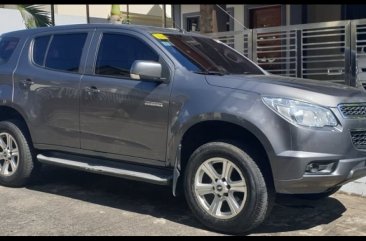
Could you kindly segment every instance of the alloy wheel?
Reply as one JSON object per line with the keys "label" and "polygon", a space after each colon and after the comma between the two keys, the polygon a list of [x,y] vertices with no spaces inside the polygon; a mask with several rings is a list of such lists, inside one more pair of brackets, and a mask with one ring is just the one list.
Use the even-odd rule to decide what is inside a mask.
{"label": "alloy wheel", "polygon": [[10,176],[14,174],[18,167],[19,163],[19,152],[18,145],[15,139],[11,134],[5,132],[1,132],[3,133],[0,133],[0,176]]}
{"label": "alloy wheel", "polygon": [[247,197],[247,185],[244,177],[239,168],[231,161],[225,158],[218,157],[214,157],[203,162],[199,167],[195,175],[194,190],[195,195],[198,200],[201,207],[212,216],[219,219],[229,219],[234,217],[241,212],[245,204]]}

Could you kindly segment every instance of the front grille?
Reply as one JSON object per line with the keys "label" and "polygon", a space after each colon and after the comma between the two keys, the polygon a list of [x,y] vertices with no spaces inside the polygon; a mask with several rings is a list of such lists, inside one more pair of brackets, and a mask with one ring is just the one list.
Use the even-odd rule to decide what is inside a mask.
{"label": "front grille", "polygon": [[359,104],[343,104],[339,105],[339,109],[344,117],[347,118],[353,118],[366,117],[366,103],[361,103]]}
{"label": "front grille", "polygon": [[351,131],[351,137],[353,145],[358,149],[366,149],[366,130],[361,131],[357,130],[358,131]]}

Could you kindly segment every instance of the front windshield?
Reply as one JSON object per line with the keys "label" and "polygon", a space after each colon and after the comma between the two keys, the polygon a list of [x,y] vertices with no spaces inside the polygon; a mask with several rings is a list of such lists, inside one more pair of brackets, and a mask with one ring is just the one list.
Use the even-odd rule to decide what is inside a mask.
{"label": "front windshield", "polygon": [[233,74],[237,75],[246,74],[264,74],[261,70],[247,59],[226,45],[218,41],[209,38],[186,35],[178,34],[167,34],[153,33],[152,35],[159,41],[161,45],[175,57],[187,70],[198,73],[209,74]]}

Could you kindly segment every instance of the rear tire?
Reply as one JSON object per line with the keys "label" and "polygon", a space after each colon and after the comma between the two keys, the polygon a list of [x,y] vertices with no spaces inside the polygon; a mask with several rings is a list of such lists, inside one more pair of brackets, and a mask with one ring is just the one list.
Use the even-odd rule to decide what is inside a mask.
{"label": "rear tire", "polygon": [[23,125],[19,122],[15,120],[9,121],[1,121],[0,124],[0,184],[5,186],[12,187],[19,187],[24,186],[35,171],[35,158],[30,143],[26,137],[25,131],[21,131],[24,129]]}
{"label": "rear tire", "polygon": [[259,167],[248,154],[236,146],[225,142],[213,142],[202,145],[191,156],[186,167],[184,181],[184,189],[187,202],[193,213],[202,224],[215,231],[233,234],[241,234],[253,229],[262,223],[267,217],[273,203],[272,195],[270,190],[266,185],[265,179]]}

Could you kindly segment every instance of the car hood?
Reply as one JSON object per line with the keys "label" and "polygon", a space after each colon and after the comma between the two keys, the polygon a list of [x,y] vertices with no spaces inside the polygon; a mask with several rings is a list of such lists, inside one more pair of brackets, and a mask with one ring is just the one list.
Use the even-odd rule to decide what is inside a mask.
{"label": "car hood", "polygon": [[335,107],[340,103],[347,103],[366,102],[366,93],[364,90],[340,84],[333,83],[331,82],[287,77],[272,75],[227,75],[225,76],[206,76],[206,80],[210,85],[235,89],[246,91],[255,92],[261,95],[266,96],[286,97],[310,102],[324,106]]}

